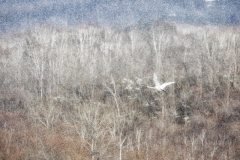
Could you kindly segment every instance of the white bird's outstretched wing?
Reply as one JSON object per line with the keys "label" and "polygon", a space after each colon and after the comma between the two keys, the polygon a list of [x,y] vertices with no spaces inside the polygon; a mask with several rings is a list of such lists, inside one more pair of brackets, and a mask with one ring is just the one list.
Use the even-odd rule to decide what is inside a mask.
{"label": "white bird's outstretched wing", "polygon": [[155,82],[155,87],[157,87],[157,88],[161,86],[159,80],[158,82],[158,78],[156,74],[154,72],[153,78],[154,84]]}
{"label": "white bird's outstretched wing", "polygon": [[159,81],[158,82],[158,78],[156,74],[154,72],[153,76],[153,80],[155,84],[155,85],[156,86],[152,87],[147,86],[147,88],[159,90],[157,91],[164,91],[164,89],[165,87],[174,83],[176,82],[168,82],[161,85]]}
{"label": "white bird's outstretched wing", "polygon": [[168,82],[163,84],[159,87],[163,90],[166,86],[167,86],[172,84],[176,82]]}

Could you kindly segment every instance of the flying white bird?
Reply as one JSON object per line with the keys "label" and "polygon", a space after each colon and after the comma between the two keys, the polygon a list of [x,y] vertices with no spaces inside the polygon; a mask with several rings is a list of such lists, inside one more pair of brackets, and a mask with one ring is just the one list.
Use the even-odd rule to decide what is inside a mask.
{"label": "flying white bird", "polygon": [[153,82],[154,80],[155,86],[154,87],[146,86],[151,89],[155,89],[159,91],[166,91],[164,89],[165,87],[174,83],[176,82],[171,82],[163,83],[161,86],[158,80],[158,78],[156,74],[154,72],[153,78]]}

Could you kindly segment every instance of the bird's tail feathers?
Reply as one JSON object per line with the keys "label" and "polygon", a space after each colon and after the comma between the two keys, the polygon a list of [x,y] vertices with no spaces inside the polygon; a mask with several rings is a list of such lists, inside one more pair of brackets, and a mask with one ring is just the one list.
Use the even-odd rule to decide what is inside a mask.
{"label": "bird's tail feathers", "polygon": [[156,89],[153,87],[147,86],[147,88],[152,89]]}

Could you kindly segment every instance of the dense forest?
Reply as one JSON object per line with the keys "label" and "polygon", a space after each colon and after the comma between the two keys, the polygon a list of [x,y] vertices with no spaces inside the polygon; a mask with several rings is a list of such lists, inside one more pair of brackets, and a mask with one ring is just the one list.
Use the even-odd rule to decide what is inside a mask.
{"label": "dense forest", "polygon": [[[45,24],[17,33],[5,34],[0,37],[0,148],[0,159],[63,159],[95,160],[108,159],[130,160],[150,159],[154,160],[185,159],[240,159],[240,153],[240,62],[240,31],[238,27],[197,26],[182,24],[175,24],[170,22],[159,20],[122,29],[86,24],[73,27],[55,27]],[[174,80],[174,85],[168,86],[165,92],[158,92],[150,89],[146,86],[154,86],[153,73],[157,74],[161,83]]]}

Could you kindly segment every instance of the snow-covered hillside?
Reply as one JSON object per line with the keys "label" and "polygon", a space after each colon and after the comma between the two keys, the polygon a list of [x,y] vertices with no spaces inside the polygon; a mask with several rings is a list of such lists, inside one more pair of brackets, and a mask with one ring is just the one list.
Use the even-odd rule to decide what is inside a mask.
{"label": "snow-covered hillside", "polygon": [[77,0],[68,1],[70,0],[4,0],[0,0],[0,32],[15,30],[18,30],[22,28],[26,28],[36,24],[37,23],[49,23],[57,25],[72,25],[84,22],[97,23],[118,26],[127,26],[135,24],[140,21],[145,21],[159,19],[166,19],[176,21],[183,23],[200,24],[228,24],[232,23],[237,24],[240,18],[239,14],[240,2],[237,0],[160,0],[162,1],[154,0],[151,1],[145,0],[138,1],[134,0],[88,0],[81,1]]}

